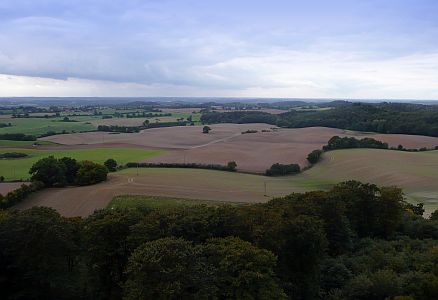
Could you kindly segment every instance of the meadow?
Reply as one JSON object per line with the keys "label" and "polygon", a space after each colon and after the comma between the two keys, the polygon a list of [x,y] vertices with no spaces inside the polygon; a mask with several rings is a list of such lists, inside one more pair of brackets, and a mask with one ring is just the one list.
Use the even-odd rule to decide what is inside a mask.
{"label": "meadow", "polygon": [[4,176],[6,180],[26,180],[30,176],[28,172],[32,165],[41,158],[52,156],[60,158],[63,157],[71,157],[79,160],[89,160],[99,163],[103,163],[107,158],[112,158],[121,164],[134,161],[139,161],[146,158],[161,154],[163,153],[163,151],[157,150],[150,150],[134,148],[98,148],[66,150],[42,150],[18,148],[0,148],[0,153],[16,152],[28,154],[28,157],[19,159],[4,159],[0,160],[0,176]]}

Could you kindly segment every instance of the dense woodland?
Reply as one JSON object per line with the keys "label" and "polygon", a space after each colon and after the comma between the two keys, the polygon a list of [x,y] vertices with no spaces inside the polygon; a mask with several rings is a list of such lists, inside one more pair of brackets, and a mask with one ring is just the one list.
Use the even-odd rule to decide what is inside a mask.
{"label": "dense woodland", "polygon": [[[438,136],[438,105],[427,105],[400,103],[385,103],[373,104],[342,102],[329,109],[321,110],[293,110],[277,115],[273,115],[265,112],[251,111],[241,111],[220,113],[218,112],[210,112],[202,114],[201,121],[205,123],[266,123],[282,127],[297,128],[316,126],[320,126],[353,130],[362,131],[367,131],[383,133],[396,133]],[[325,103],[324,108],[331,104]],[[320,103],[315,105],[322,108]]]}
{"label": "dense woodland", "polygon": [[21,212],[9,210],[0,211],[0,288],[5,299],[293,299],[438,299],[438,214],[433,214],[431,219],[424,219],[422,207],[409,205],[403,201],[402,191],[396,188],[384,188],[352,181],[337,185],[331,191],[294,194],[262,204],[245,205],[191,206],[163,209],[122,210],[114,209],[101,210],[87,218],[64,218],[50,208],[35,208]]}

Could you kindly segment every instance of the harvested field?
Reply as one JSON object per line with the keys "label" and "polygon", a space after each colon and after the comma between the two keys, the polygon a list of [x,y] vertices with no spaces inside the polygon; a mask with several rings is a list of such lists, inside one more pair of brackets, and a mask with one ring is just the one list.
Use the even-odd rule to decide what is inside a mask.
{"label": "harvested field", "polygon": [[4,183],[0,183],[0,193],[1,195],[5,195],[10,192],[20,187],[23,183],[24,182],[12,182],[10,183],[6,182],[2,182]]}
{"label": "harvested field", "polygon": [[[285,129],[271,130],[272,125],[264,124],[218,124],[209,126],[213,129],[209,134],[202,134],[202,126],[173,127],[144,130],[140,133],[130,134],[119,134],[113,135],[101,132],[96,132],[61,135],[48,137],[41,139],[69,145],[79,145],[118,144],[167,149],[173,150],[161,155],[144,161],[149,162],[205,163],[224,164],[232,160],[236,161],[240,171],[255,172],[263,172],[274,163],[298,163],[303,167],[307,165],[306,156],[313,150],[321,148],[333,135],[346,136],[353,136],[359,138],[369,137],[386,142],[391,146],[397,146],[401,144],[407,148],[434,147],[438,145],[438,138],[422,136],[394,134],[379,134],[347,131],[339,129],[316,127],[293,129]],[[258,130],[258,133],[240,134],[245,130]],[[260,132],[263,130],[269,130],[269,132]]]}
{"label": "harvested field", "polygon": [[380,186],[399,186],[403,189],[408,200],[415,202],[424,202],[428,214],[438,208],[438,151],[418,152],[406,152],[371,149],[349,149],[347,150],[338,150],[325,153],[322,161],[312,168],[301,174],[293,177],[294,182],[298,182],[302,184],[306,182],[310,182],[321,188],[325,188],[342,181],[351,180],[357,180],[376,184]]}
{"label": "harvested field", "polygon": [[[266,202],[274,196],[286,195],[293,192],[304,191],[310,187],[293,184],[289,178],[272,178],[256,175],[196,169],[139,169],[138,174],[136,169],[128,169],[115,174],[111,174],[108,181],[97,185],[82,187],[49,189],[37,193],[15,207],[19,209],[25,209],[35,206],[44,206],[53,207],[65,216],[85,216],[91,214],[94,210],[106,207],[115,196],[128,194],[133,195],[147,195],[221,201],[242,202]],[[265,181],[268,196],[265,196]]]}
{"label": "harvested field", "polygon": [[20,210],[34,206],[48,206],[56,209],[66,216],[86,215],[91,214],[94,210],[106,207],[113,197],[119,195],[144,195],[220,201],[243,202],[264,202],[274,197],[299,192],[329,188],[336,183],[351,179],[374,183],[380,186],[396,185],[404,189],[407,200],[415,203],[424,201],[427,215],[438,208],[438,151],[422,152],[415,153],[370,149],[354,149],[350,150],[339,150],[326,153],[321,163],[301,174],[289,177],[273,178],[258,175],[194,169],[127,169],[111,175],[110,181],[92,186],[44,190],[17,206]]}

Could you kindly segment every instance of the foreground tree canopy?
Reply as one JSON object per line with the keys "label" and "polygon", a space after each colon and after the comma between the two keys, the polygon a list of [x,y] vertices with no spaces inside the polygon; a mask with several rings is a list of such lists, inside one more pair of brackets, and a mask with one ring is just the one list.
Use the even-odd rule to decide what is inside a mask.
{"label": "foreground tree canopy", "polygon": [[0,288],[4,299],[380,299],[438,299],[438,231],[437,212],[429,220],[422,217],[422,208],[405,203],[401,190],[350,181],[335,186],[332,190],[295,194],[273,200],[265,204],[208,206],[202,205],[157,209],[109,209],[98,211],[87,218],[64,218],[50,208],[35,208],[24,211],[0,210]]}

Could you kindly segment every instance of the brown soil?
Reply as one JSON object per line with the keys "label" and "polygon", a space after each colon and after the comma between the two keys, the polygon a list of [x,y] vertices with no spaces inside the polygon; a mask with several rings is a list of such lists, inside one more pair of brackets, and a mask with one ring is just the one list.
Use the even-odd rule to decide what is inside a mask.
{"label": "brown soil", "polygon": [[[208,134],[202,134],[202,126],[173,127],[144,130],[140,133],[128,134],[111,134],[100,132],[96,132],[62,135],[47,137],[43,139],[66,145],[76,145],[108,146],[129,146],[166,149],[171,150],[160,156],[146,160],[146,162],[208,163],[225,164],[230,161],[236,161],[239,171],[256,172],[263,172],[274,163],[298,163],[303,167],[307,165],[306,157],[311,151],[322,148],[333,135],[346,136],[354,136],[358,138],[370,137],[387,143],[391,146],[397,146],[401,144],[407,148],[434,147],[438,145],[438,138],[433,137],[395,134],[379,134],[347,131],[339,129],[316,127],[293,129],[282,129],[272,130],[273,125],[263,124],[219,124],[210,126],[213,130]],[[258,133],[240,134],[245,130],[258,130]],[[260,132],[266,129],[270,132]]]}
{"label": "brown soil", "polygon": [[[274,196],[278,196],[305,190],[290,185],[290,179],[285,178],[273,179],[255,175],[205,170],[181,169],[139,169],[140,174],[112,174],[107,182],[91,186],[81,187],[47,189],[37,193],[16,206],[17,209],[26,209],[36,206],[47,206],[55,209],[65,216],[86,216],[91,214],[97,209],[105,208],[115,196],[127,194],[136,195],[147,195],[222,201],[243,202],[264,202],[270,200]],[[264,196],[264,182],[267,182],[267,192],[270,196]]]}

